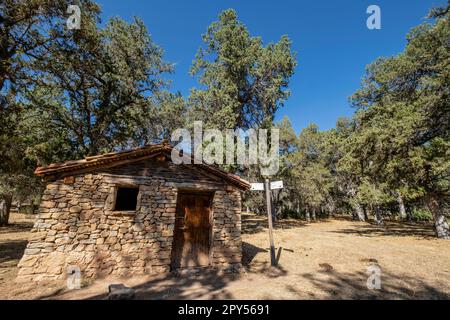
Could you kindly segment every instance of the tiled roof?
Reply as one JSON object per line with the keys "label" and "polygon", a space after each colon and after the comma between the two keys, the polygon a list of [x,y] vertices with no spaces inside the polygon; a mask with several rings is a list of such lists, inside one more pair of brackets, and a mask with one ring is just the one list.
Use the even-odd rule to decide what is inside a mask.
{"label": "tiled roof", "polygon": [[[35,173],[38,176],[47,177],[62,174],[66,175],[74,171],[94,169],[104,166],[112,166],[116,163],[133,159],[139,159],[148,157],[163,153],[170,154],[173,148],[170,144],[166,143],[149,145],[129,150],[117,152],[112,152],[95,156],[91,156],[78,160],[72,160],[61,163],[55,163],[48,165],[50,166],[36,168]],[[234,174],[226,172],[216,166],[202,163],[203,164],[192,164],[193,166],[197,166],[233,184],[238,186],[242,189],[246,190],[250,188],[250,183]]]}

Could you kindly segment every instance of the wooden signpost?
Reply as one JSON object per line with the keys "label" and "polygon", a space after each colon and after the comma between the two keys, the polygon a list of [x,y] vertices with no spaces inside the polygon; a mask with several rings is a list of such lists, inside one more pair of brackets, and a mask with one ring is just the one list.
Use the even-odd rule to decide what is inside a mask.
{"label": "wooden signpost", "polygon": [[265,188],[266,194],[266,198],[267,212],[269,232],[270,248],[271,265],[276,266],[277,264],[275,254],[275,249],[273,237],[273,224],[272,220],[271,199],[271,190],[283,188],[283,182],[281,181],[270,182],[268,178],[266,178],[264,183],[251,183],[251,191],[263,191]]}

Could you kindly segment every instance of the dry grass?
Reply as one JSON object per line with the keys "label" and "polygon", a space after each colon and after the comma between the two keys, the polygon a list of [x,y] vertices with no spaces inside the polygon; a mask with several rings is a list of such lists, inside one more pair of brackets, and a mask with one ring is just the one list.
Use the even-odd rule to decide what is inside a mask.
{"label": "dry grass", "polygon": [[[16,223],[12,228],[0,229],[0,298],[13,299],[19,298],[32,299],[40,298],[65,299],[104,299],[108,284],[120,282],[135,288],[139,299],[450,299],[450,241],[435,239],[432,226],[420,224],[403,224],[388,222],[382,227],[366,223],[341,220],[324,221],[308,224],[294,220],[285,220],[277,224],[274,234],[277,251],[278,267],[270,267],[266,224],[263,217],[243,215],[243,273],[223,275],[211,270],[195,274],[148,276],[129,279],[108,279],[98,280],[82,290],[66,291],[62,282],[35,287],[31,285],[17,287],[13,280],[16,273],[16,265],[25,246],[25,240],[29,224]],[[367,290],[367,266],[377,264],[381,270],[381,290]]]}

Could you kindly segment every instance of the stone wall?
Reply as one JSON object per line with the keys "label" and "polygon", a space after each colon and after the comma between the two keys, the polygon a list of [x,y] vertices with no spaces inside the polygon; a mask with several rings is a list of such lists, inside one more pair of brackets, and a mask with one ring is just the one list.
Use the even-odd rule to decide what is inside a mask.
{"label": "stone wall", "polygon": [[[212,179],[212,186],[204,182],[188,183],[179,175],[175,177],[171,174],[166,178],[160,175],[153,176],[149,170],[145,175],[135,176],[123,175],[130,172],[125,167],[120,170],[105,170],[68,177],[49,183],[43,195],[39,211],[39,216],[32,230],[32,235],[19,265],[18,280],[31,281],[65,279],[68,269],[79,268],[83,278],[93,278],[106,276],[111,274],[124,276],[168,272],[170,267],[178,188],[191,188],[199,190],[205,188],[214,189],[213,216],[212,266],[218,268],[235,268],[240,266],[241,256],[240,220],[241,200],[239,191],[224,184],[218,184],[216,179]],[[118,212],[113,210],[117,186],[139,186],[137,210],[133,212]],[[152,166],[159,166],[153,162]]]}
{"label": "stone wall", "polygon": [[242,256],[241,243],[241,196],[239,190],[231,193],[224,191],[216,191],[213,200],[213,241],[212,250],[213,264],[217,266],[228,267],[240,266]]}

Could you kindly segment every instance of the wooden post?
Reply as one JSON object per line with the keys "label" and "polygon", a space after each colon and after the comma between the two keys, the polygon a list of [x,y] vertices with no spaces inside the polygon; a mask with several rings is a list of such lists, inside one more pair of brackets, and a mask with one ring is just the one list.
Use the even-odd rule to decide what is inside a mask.
{"label": "wooden post", "polygon": [[272,214],[271,211],[271,196],[270,183],[268,178],[266,178],[265,181],[266,199],[267,205],[268,225],[269,229],[270,247],[271,266],[276,266],[275,250],[273,236]]}
{"label": "wooden post", "polygon": [[271,198],[271,202],[272,218],[273,224],[276,224],[277,220],[276,217],[277,213],[276,209],[277,209],[275,206],[275,202],[274,200],[276,199],[275,194],[274,196],[272,191],[270,192]]}

